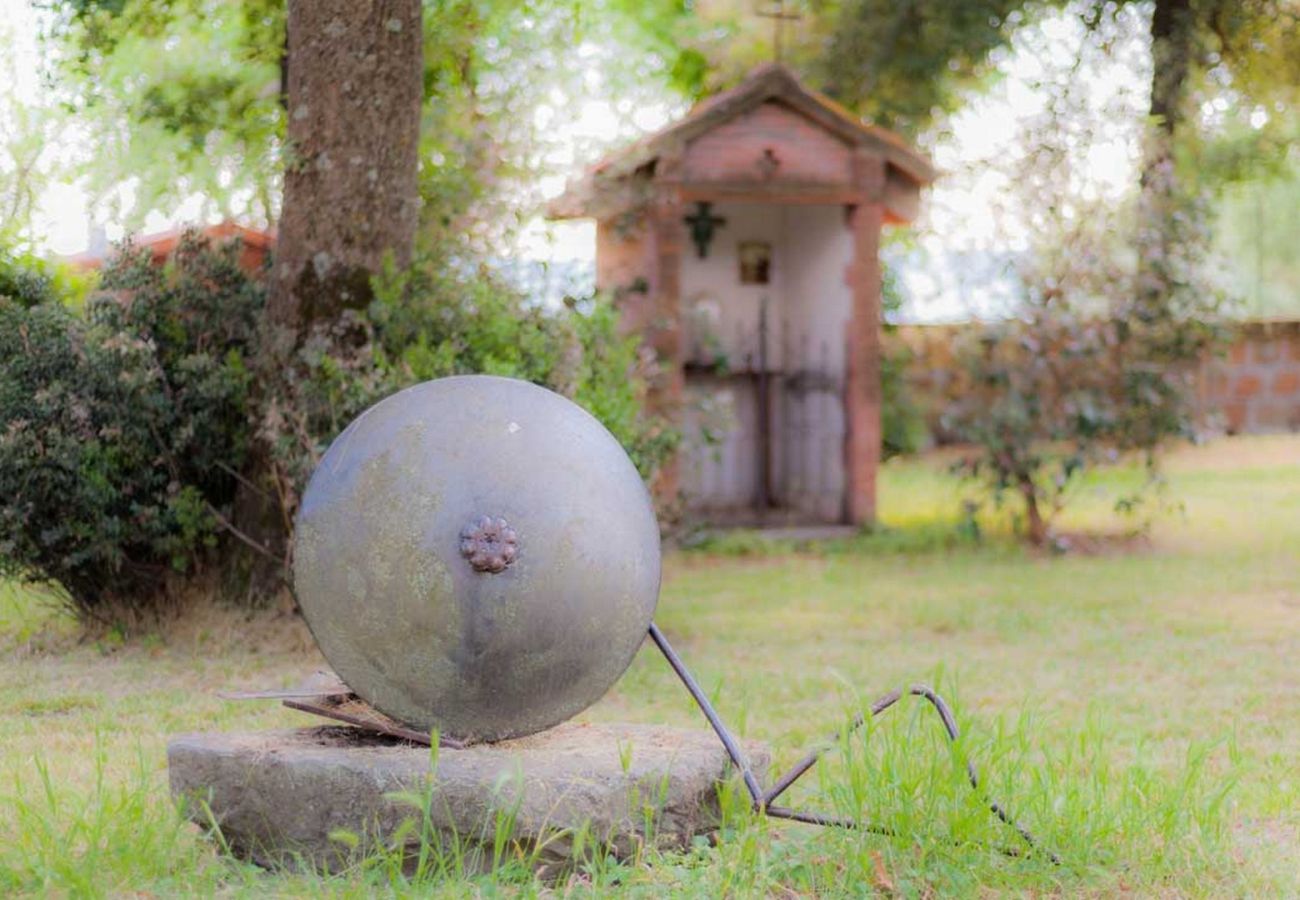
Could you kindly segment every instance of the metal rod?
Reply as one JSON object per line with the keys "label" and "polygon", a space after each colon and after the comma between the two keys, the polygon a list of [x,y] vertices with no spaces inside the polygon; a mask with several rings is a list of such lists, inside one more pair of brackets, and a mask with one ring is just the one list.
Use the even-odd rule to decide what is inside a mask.
{"label": "metal rod", "polygon": [[[693,698],[718,736],[732,761],[740,772],[756,811],[767,816],[827,827],[837,827],[893,836],[897,835],[893,830],[852,820],[772,805],[775,800],[816,764],[825,753],[865,723],[867,718],[879,715],[897,703],[904,694],[899,690],[892,691],[875,701],[866,713],[860,713],[828,742],[810,751],[802,758],[765,793],[759,785],[737,741],[727,728],[701,688],[653,620],[647,632]],[[958,740],[960,731],[948,703],[927,686],[913,683],[906,693],[926,699],[938,713],[950,743]],[[1000,821],[1013,828],[1031,849],[1041,851],[1056,865],[1062,860],[1053,852],[1040,847],[1031,833],[1012,818],[996,800],[986,798],[990,809]],[[972,789],[980,790],[978,770],[968,758],[965,769]],[[1001,849],[1004,854],[1017,855],[1010,850]]]}
{"label": "metal rod", "polygon": [[[835,827],[891,837],[898,837],[899,833],[895,830],[884,826],[863,823],[853,820],[794,810],[786,807],[770,806],[765,811],[767,816],[825,827]],[[1005,856],[1016,858],[1024,855],[1019,849],[1012,847],[993,847]],[[967,845],[972,842],[953,841],[953,846]],[[1059,860],[1049,852],[1053,862],[1059,864]],[[987,846],[976,842],[975,846]]]}
{"label": "metal rod", "polygon": [[766,293],[760,299],[758,329],[758,371],[756,389],[756,406],[759,450],[758,469],[758,505],[761,511],[775,507],[772,473],[772,446],[771,385],[768,355],[768,315],[770,295]]}
{"label": "metal rod", "polygon": [[[764,800],[766,804],[770,804],[782,794],[817,762],[823,754],[831,749],[865,723],[867,716],[859,712],[846,728],[828,738],[826,743],[811,750],[802,758],[765,793]],[[884,696],[871,705],[870,711],[871,717],[878,715],[898,701],[902,695],[901,691],[895,690]]]}
{"label": "metal rod", "polygon": [[755,809],[762,812],[764,805],[764,795],[738,743],[728,730],[699,685],[653,621],[649,625],[649,635],[668,661],[670,665],[691,694],[722,743],[732,761],[740,772]]}
{"label": "metal rod", "polygon": [[866,826],[854,820],[795,810],[787,807],[775,806],[768,806],[765,811],[767,816],[827,827],[837,827],[849,830],[857,830],[893,836],[897,835],[893,830],[878,826]]}
{"label": "metal rod", "polygon": [[[910,689],[911,694],[924,697],[938,712],[951,741],[955,742],[959,735],[954,716],[945,701],[925,685],[913,685]],[[999,802],[990,798],[986,798],[990,809],[1000,821],[1016,830],[1029,847],[1036,850],[1042,849],[1053,863],[1059,865],[1061,859],[1053,852],[1039,847],[1031,832],[1012,818]],[[979,775],[974,763],[968,759],[966,765],[968,780],[974,790],[980,790]]]}

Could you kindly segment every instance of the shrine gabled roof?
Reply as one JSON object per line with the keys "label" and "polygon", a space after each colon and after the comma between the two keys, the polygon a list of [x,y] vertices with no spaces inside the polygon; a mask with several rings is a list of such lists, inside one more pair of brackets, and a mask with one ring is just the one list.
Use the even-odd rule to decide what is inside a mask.
{"label": "shrine gabled roof", "polygon": [[766,102],[775,101],[783,103],[835,136],[850,144],[869,147],[882,155],[889,165],[917,188],[930,184],[938,174],[931,163],[896,133],[867,123],[827,96],[806,86],[785,66],[774,62],[757,67],[739,85],[698,102],[687,115],[666,127],[614,152],[590,167],[583,178],[550,204],[550,214],[555,218],[578,217],[591,214],[586,210],[604,183],[614,182],[653,163],[668,149],[679,146]]}

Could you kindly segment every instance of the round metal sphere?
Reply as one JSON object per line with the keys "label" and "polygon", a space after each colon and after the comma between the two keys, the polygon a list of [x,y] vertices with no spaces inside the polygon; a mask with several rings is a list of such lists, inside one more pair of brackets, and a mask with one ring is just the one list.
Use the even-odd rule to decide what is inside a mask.
{"label": "round metal sphere", "polygon": [[349,687],[375,708],[401,722],[460,739],[493,740],[530,734],[566,720],[599,699],[627,668],[647,632],[657,601],[660,578],[660,535],[648,491],[620,444],[597,420],[566,398],[526,382],[488,376],[463,376],[426,382],[386,398],[360,415],[331,445],[308,484],[296,525],[293,580],[303,614],[326,659]]}

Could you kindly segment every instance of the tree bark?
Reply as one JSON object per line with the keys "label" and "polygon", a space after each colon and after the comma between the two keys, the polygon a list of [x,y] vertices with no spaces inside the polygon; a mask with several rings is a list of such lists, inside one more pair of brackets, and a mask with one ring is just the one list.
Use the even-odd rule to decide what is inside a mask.
{"label": "tree bark", "polygon": [[409,263],[418,219],[418,141],[423,82],[421,0],[290,0],[288,7],[288,98],[287,153],[282,210],[268,310],[271,323],[301,334],[312,322],[333,317],[346,308],[363,308],[371,298],[370,277],[380,270],[386,254],[391,253],[399,266]]}
{"label": "tree bark", "polygon": [[1189,80],[1195,47],[1195,19],[1191,0],[1155,0],[1150,28],[1152,71],[1149,119],[1139,185],[1140,193],[1137,244],[1143,285],[1135,299],[1152,316],[1169,307],[1175,277],[1171,262],[1177,250],[1177,214],[1182,195],[1177,176],[1174,158],[1177,136],[1184,122]]}
{"label": "tree bark", "polygon": [[[365,308],[372,298],[371,280],[390,253],[399,267],[410,262],[418,216],[418,144],[423,88],[421,0],[289,0],[284,64],[287,68],[287,143],[282,207],[267,308],[268,330],[261,382],[263,407],[275,395],[282,371],[294,365],[295,353],[314,324],[332,322],[343,310]],[[269,439],[260,436],[250,449],[234,508],[232,532],[257,550],[234,575],[230,590],[258,597],[275,593],[283,581],[296,494],[276,467]]]}
{"label": "tree bark", "polygon": [[1026,538],[1033,547],[1041,547],[1045,545],[1048,537],[1048,525],[1041,512],[1037,488],[1029,475],[1022,474],[1019,478],[1019,488],[1025,503],[1026,521]]}
{"label": "tree bark", "polygon": [[1152,73],[1149,115],[1152,122],[1143,166],[1142,181],[1144,186],[1154,181],[1154,169],[1172,160],[1174,136],[1182,123],[1194,47],[1194,17],[1190,0],[1156,0],[1150,26]]}

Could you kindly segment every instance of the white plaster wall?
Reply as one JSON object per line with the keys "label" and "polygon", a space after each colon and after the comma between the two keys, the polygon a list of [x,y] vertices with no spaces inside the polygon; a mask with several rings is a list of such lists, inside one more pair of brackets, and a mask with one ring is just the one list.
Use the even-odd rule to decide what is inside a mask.
{"label": "white plaster wall", "polygon": [[788,374],[779,398],[781,429],[780,477],[785,501],[818,521],[836,521],[842,515],[846,483],[843,453],[845,426],[843,392],[847,329],[852,307],[852,293],[846,276],[853,254],[852,234],[846,224],[844,209],[838,206],[785,207],[781,212],[786,263],[782,271],[785,348],[783,354]]}
{"label": "white plaster wall", "polygon": [[782,270],[784,307],[790,322],[790,337],[802,359],[794,361],[800,367],[816,365],[827,371],[843,372],[845,358],[845,336],[851,311],[852,297],[846,274],[853,254],[852,234],[845,222],[844,208],[839,206],[800,206],[780,210],[786,263]]}
{"label": "white plaster wall", "polygon": [[[687,447],[683,455],[683,486],[689,504],[698,510],[740,510],[752,506],[756,496],[759,458],[756,380],[742,375],[759,369],[759,311],[765,297],[768,305],[767,367],[777,375],[772,381],[773,470],[777,499],[784,506],[816,521],[838,521],[843,505],[843,409],[841,397],[846,329],[852,300],[845,273],[853,250],[842,207],[716,204],[712,212],[728,220],[716,230],[707,258],[701,260],[689,243],[683,255],[681,285],[688,347],[695,358],[707,358],[720,348],[733,374],[727,378],[696,376],[688,379]],[[770,285],[742,285],[739,278],[738,245],[752,240],[769,242],[773,247]],[[705,428],[720,439],[710,446],[700,439]]]}
{"label": "white plaster wall", "polygon": [[[772,355],[782,345],[778,335],[772,334],[781,319],[781,273],[785,256],[781,251],[782,223],[778,208],[749,204],[715,204],[712,213],[726,218],[726,224],[716,228],[707,258],[699,259],[694,244],[688,241],[682,255],[681,293],[691,349],[697,351],[705,350],[701,342],[703,326],[712,332],[725,353],[733,370],[757,369],[759,309],[765,296],[769,300],[769,367],[780,365]],[[766,241],[773,246],[773,261],[769,285],[742,285],[739,278],[738,247],[744,241]]]}

